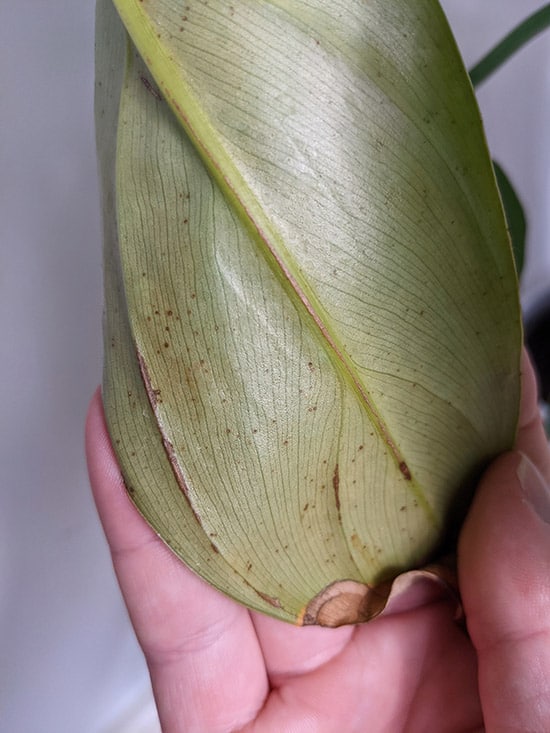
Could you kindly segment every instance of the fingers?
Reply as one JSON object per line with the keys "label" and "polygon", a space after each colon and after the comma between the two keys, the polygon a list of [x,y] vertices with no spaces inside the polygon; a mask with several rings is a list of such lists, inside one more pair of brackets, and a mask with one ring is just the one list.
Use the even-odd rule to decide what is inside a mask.
{"label": "fingers", "polygon": [[237,730],[255,717],[267,694],[267,682],[262,655],[250,617],[247,611],[215,591],[185,567],[156,536],[127,497],[106,430],[100,396],[98,392],[92,401],[87,422],[86,443],[90,477],[95,500],[112,553],[114,567],[137,635],[147,660],[164,733],[184,730],[190,732]]}
{"label": "fingers", "polygon": [[[252,614],[258,638],[262,647],[267,670],[271,684],[276,687],[297,675],[308,674],[332,660],[342,653],[355,636],[356,641],[358,627],[348,625],[335,629],[328,629],[315,626],[303,627],[294,627],[261,614]],[[445,586],[428,577],[411,574],[401,577],[401,583],[397,594],[393,595],[384,611],[385,617],[410,611],[450,598]]]}
{"label": "fingers", "polygon": [[[330,648],[330,662],[315,666],[306,673],[293,675],[289,664],[287,679],[279,672],[288,663],[289,649],[277,653],[275,637],[271,638],[276,658],[281,662],[274,690],[268,699],[255,726],[246,727],[245,732],[317,731],[321,733],[339,731],[444,731],[473,730],[481,718],[477,693],[474,653],[464,633],[453,620],[452,606],[442,599],[410,610],[403,610],[347,630],[353,633],[352,643],[345,644],[339,653],[333,654],[337,644],[330,646],[330,636],[343,629],[298,629],[289,638],[296,643],[299,659],[302,663],[308,637],[311,644],[310,649],[320,651],[322,638]],[[319,632],[301,637],[299,632]],[[263,639],[268,630],[263,628]]]}
{"label": "fingers", "polygon": [[354,627],[344,626],[337,629],[327,629],[314,626],[308,627],[296,627],[258,613],[252,615],[258,638],[262,647],[267,671],[272,685],[277,686],[288,677],[305,674],[325,664],[339,654],[352,638]]}
{"label": "fingers", "polygon": [[468,628],[479,658],[479,683],[487,730],[547,731],[550,724],[550,506],[550,453],[538,410],[536,377],[528,356],[524,351],[522,365],[523,387],[516,452],[502,456],[493,464],[483,478],[460,538],[458,557],[459,577]]}
{"label": "fingers", "polygon": [[550,493],[541,474],[529,458],[518,453],[510,453],[498,459],[484,476],[462,534],[459,549],[459,575],[465,612],[472,641],[478,654],[480,692],[487,731],[542,731],[550,728]]}

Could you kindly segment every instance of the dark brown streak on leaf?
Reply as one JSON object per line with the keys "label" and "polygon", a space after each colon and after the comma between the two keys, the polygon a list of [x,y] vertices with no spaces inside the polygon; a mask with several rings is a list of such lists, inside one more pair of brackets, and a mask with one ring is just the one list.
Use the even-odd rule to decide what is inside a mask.
{"label": "dark brown streak on leaf", "polygon": [[399,464],[399,468],[405,479],[409,481],[413,479],[412,478],[409,468],[405,461],[403,461]]}
{"label": "dark brown streak on leaf", "polygon": [[[204,526],[190,499],[187,485],[178,463],[173,445],[165,436],[157,419],[156,423],[161,435],[163,445],[177,482],[191,510],[194,517],[201,528],[204,532]],[[142,378],[151,407],[157,418],[157,406],[158,402],[157,397],[158,391],[153,388],[149,375],[147,366],[141,353],[137,349],[137,357]],[[214,543],[211,543],[214,548]]]}
{"label": "dark brown streak on leaf", "polygon": [[[188,504],[195,519],[204,533],[205,529],[201,519],[190,501],[189,490],[178,463],[173,445],[164,435],[157,420],[157,426],[161,435],[163,445],[177,482]],[[157,394],[151,383],[146,363],[140,351],[136,348],[136,352],[140,370],[145,388],[150,404],[155,415],[157,418]],[[236,571],[246,585],[250,588],[266,603],[275,608],[282,608],[282,605],[278,598],[273,597],[263,593],[256,588],[237,571]],[[209,539],[213,551],[217,554],[223,555],[213,541],[210,534]]]}
{"label": "dark brown streak on leaf", "polygon": [[336,464],[334,471],[332,482],[335,496],[336,507],[338,512],[339,519],[341,519],[340,501],[339,492],[339,466],[340,465]]}
{"label": "dark brown streak on leaf", "polygon": [[266,602],[272,606],[276,608],[280,608],[282,607],[280,602],[279,599],[270,596],[261,592],[256,589],[254,589],[257,594]]}
{"label": "dark brown streak on leaf", "polygon": [[159,101],[164,101],[162,96],[145,76],[141,75],[140,78],[141,81],[147,90],[151,93],[153,97]]}

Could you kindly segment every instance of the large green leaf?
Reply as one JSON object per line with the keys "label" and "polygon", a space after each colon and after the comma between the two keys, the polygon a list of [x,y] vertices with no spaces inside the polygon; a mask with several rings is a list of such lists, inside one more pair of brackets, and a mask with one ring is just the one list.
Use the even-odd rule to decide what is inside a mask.
{"label": "large green leaf", "polygon": [[148,522],[188,565],[220,589],[252,607],[293,622],[335,624],[366,619],[379,608],[395,575],[432,560],[451,540],[469,500],[473,480],[492,457],[513,444],[518,409],[520,325],[516,277],[502,210],[471,86],[438,2],[394,0],[331,2],[297,0],[251,1],[115,0],[129,38],[107,0],[99,0],[97,36],[97,118],[105,213],[106,310],[104,399],[109,427],[129,492]]}

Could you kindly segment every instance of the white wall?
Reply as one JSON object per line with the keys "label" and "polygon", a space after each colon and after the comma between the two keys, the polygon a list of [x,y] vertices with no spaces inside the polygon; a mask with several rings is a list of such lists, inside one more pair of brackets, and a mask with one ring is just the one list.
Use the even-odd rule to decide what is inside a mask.
{"label": "white wall", "polygon": [[140,733],[139,717],[152,719],[144,703],[149,693],[148,677],[111,571],[110,561],[92,503],[84,464],[83,424],[87,403],[101,375],[101,244],[93,124],[93,2],[18,0],[0,8],[0,233],[1,434],[0,447],[0,731],[18,733]]}
{"label": "white wall", "polygon": [[[93,2],[20,0],[4,4],[0,11],[0,233],[0,312],[2,401],[0,455],[0,730],[12,733],[140,733],[156,730],[146,671],[112,575],[109,559],[89,494],[83,454],[82,428],[88,399],[101,377],[101,295],[100,230],[93,132]],[[505,166],[525,203],[530,223],[529,251],[523,286],[524,303],[550,283],[549,200],[550,152],[546,130],[550,130],[550,38],[549,34],[533,43],[484,86],[479,94],[493,155]],[[444,0],[468,65],[474,61],[520,18],[543,3],[532,0]]]}

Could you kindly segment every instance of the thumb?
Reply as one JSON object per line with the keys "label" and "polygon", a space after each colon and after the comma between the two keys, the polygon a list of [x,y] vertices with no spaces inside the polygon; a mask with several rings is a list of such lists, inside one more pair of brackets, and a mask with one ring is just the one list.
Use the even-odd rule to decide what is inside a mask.
{"label": "thumb", "polygon": [[521,732],[550,730],[550,490],[540,472],[526,455],[517,452],[504,455],[494,462],[483,478],[461,535],[459,546],[459,579],[469,633],[478,656],[479,689],[487,731],[514,731]]}

